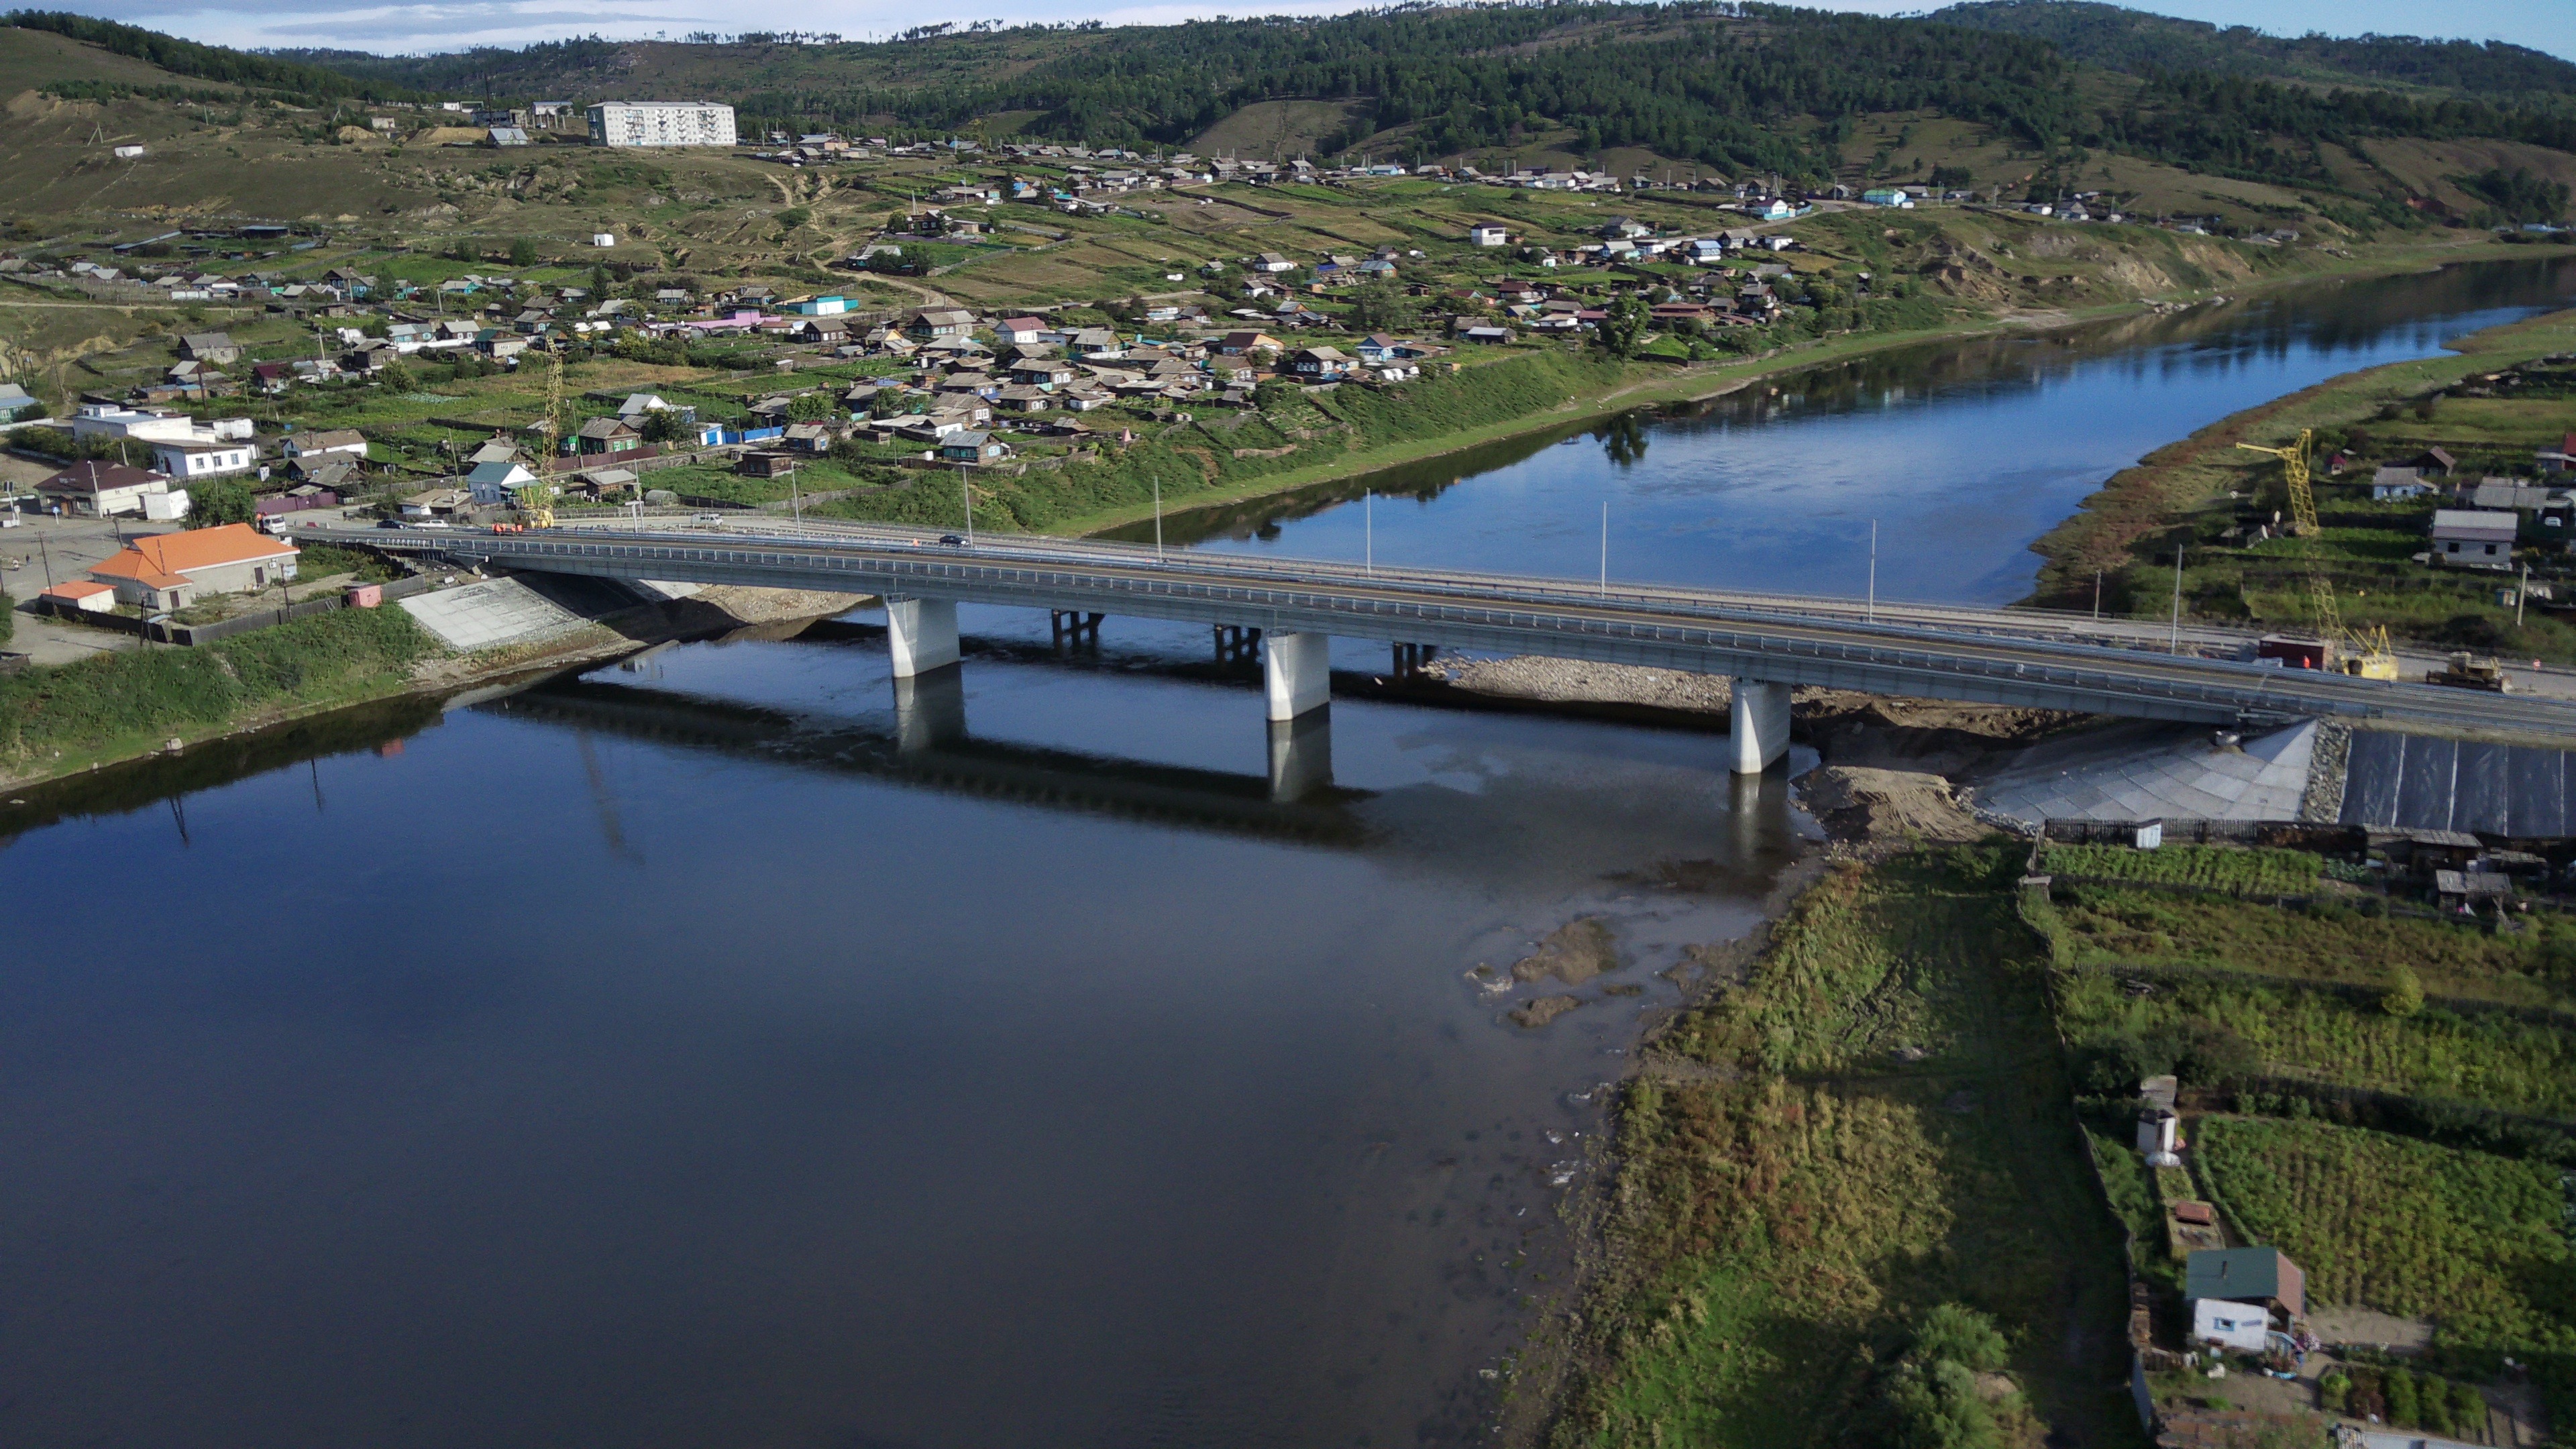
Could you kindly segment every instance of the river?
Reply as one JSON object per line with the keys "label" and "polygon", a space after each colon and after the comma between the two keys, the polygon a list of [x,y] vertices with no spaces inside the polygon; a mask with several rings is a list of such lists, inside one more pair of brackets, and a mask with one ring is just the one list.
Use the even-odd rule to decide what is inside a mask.
{"label": "river", "polygon": [[[1302,493],[1172,515],[1165,536],[1208,547],[1425,566],[1546,572],[1618,580],[1860,596],[1870,589],[1873,523],[1879,596],[1897,601],[2007,603],[2028,595],[2042,561],[2029,548],[2121,467],[2228,414],[2349,371],[2438,353],[2444,340],[2576,302],[2576,259],[2553,257],[2305,287],[2172,313],[2055,331],[1899,348],[1750,388],[1723,398],[1511,442]],[[1150,539],[1150,522],[1117,536]]]}
{"label": "river", "polygon": [[[943,688],[898,692],[867,614],[798,637],[688,645],[497,699],[400,703],[126,768],[0,806],[15,890],[0,985],[0,1441],[12,1444],[889,1446],[1390,1445],[1485,1438],[1509,1352],[1567,1277],[1566,1183],[1580,1180],[1640,1017],[1677,1001],[1691,945],[1740,937],[1814,830],[1771,779],[1737,785],[1711,735],[1343,698],[1331,708],[1329,783],[1275,800],[1255,675],[1211,664],[1204,631],[1112,620],[1103,650],[1059,656],[1034,617],[968,609],[969,659]],[[1606,497],[1614,576],[1857,588],[1855,541],[1876,516],[1890,596],[2009,598],[2029,576],[2026,542],[2120,463],[2233,407],[2539,304],[2569,277],[2501,269],[2349,287],[2181,320],[1882,358],[1688,412],[1537,444],[1377,485],[1402,503],[1310,496],[1180,520],[1209,544],[1355,556],[1588,571]],[[1544,934],[1588,915],[1611,923],[1621,963],[1582,985],[1494,982]],[[1553,992],[1583,1005],[1535,1031],[1506,1013]]]}

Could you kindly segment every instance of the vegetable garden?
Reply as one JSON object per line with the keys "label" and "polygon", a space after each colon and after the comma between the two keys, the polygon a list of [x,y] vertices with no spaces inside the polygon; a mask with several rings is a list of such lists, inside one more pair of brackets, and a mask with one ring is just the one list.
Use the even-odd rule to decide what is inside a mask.
{"label": "vegetable garden", "polygon": [[2136,850],[2124,847],[2051,844],[2042,848],[2040,867],[2043,873],[2101,880],[2118,880],[2191,887],[2245,896],[2302,895],[2314,890],[2323,863],[2319,857],[2305,852],[2273,849],[2173,845],[2153,850]]}
{"label": "vegetable garden", "polygon": [[2444,1148],[2386,1134],[2320,1123],[2214,1118],[2199,1123],[2196,1147],[2205,1180],[2249,1240],[2279,1246],[2306,1270],[2310,1304],[2360,1304],[2394,1314],[2433,1318],[2445,1347],[2564,1350],[2576,1346],[2576,1283],[2570,1282],[2565,1197],[2557,1168]]}

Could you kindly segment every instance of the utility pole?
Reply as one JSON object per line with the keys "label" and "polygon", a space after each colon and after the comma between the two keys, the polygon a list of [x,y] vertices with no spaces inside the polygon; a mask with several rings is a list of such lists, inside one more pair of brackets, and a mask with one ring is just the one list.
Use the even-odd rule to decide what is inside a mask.
{"label": "utility pole", "polygon": [[961,464],[959,473],[965,516],[965,532],[967,545],[972,548],[974,542],[971,497],[971,488],[966,467]]}
{"label": "utility pole", "polygon": [[1364,571],[1373,578],[1373,489],[1364,492]]}
{"label": "utility pole", "polygon": [[2521,566],[2521,579],[2516,598],[2516,629],[2523,627],[2525,603],[2527,596],[2530,567],[2527,561]]}
{"label": "utility pole", "polygon": [[1159,491],[1159,475],[1153,478],[1153,496],[1155,516],[1155,552],[1158,563],[1164,557],[1164,536]]}
{"label": "utility pole", "polygon": [[2176,553],[2176,564],[2172,600],[2172,621],[2169,637],[2169,653],[2179,654],[2179,611],[2184,559],[2184,548],[2178,543]]}
{"label": "utility pole", "polygon": [[2100,617],[2103,571],[2097,568],[2093,597],[2092,618],[2098,624]]}
{"label": "utility pole", "polygon": [[1600,556],[1600,595],[1606,599],[1607,589],[1607,527],[1609,504],[1605,498],[1601,508]]}
{"label": "utility pole", "polygon": [[1871,537],[1868,572],[1868,587],[1867,622],[1874,623],[1875,616],[1875,574],[1878,546],[1878,521],[1873,518],[1871,526]]}

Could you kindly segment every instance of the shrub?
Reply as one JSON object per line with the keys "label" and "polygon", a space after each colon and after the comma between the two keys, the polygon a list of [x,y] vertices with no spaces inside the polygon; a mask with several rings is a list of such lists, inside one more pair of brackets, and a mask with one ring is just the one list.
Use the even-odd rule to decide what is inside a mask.
{"label": "shrub", "polygon": [[2389,1423],[2399,1428],[2414,1427],[2419,1421],[2420,1408],[2414,1378],[2404,1367],[2391,1367],[2384,1376],[2383,1383]]}
{"label": "shrub", "polygon": [[2451,1385],[2453,1404],[2452,1418],[2455,1432],[2482,1436],[2488,1424],[2489,1410],[2485,1397],[2475,1385],[2462,1382]]}
{"label": "shrub", "polygon": [[2436,1375],[2427,1375],[2415,1385],[2420,1426],[2434,1434],[2449,1435],[2455,1430],[2449,1382]]}
{"label": "shrub", "polygon": [[524,269],[535,264],[538,259],[537,248],[532,240],[523,237],[515,239],[510,243],[508,251],[509,260],[513,267]]}
{"label": "shrub", "polygon": [[2329,1372],[2319,1380],[2319,1392],[2321,1405],[2327,1412],[2339,1414],[2345,1412],[2352,1385],[2351,1380],[2342,1374]]}
{"label": "shrub", "polygon": [[1928,1311],[1916,1330],[1912,1354],[1921,1361],[1952,1360],[1976,1371],[1991,1371],[2003,1367],[2010,1352],[2005,1337],[1988,1316],[1956,1303],[1944,1303]]}
{"label": "shrub", "polygon": [[2389,988],[2380,1003],[2383,1011],[2392,1016],[2411,1017],[2420,1012],[2426,1003],[2421,981],[2410,967],[2400,964],[2391,969]]}

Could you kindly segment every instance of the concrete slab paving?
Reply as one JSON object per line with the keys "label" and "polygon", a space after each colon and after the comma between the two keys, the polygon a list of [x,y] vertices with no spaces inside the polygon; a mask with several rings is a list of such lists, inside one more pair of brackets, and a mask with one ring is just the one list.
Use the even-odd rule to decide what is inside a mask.
{"label": "concrete slab paving", "polygon": [[503,578],[400,600],[400,606],[447,646],[462,652],[545,641],[576,631],[589,622],[514,578]]}
{"label": "concrete slab paving", "polygon": [[2292,726],[2234,745],[2222,744],[2210,730],[2134,721],[2031,746],[1973,784],[1975,799],[1987,808],[2033,822],[2050,818],[2113,821],[2150,819],[2295,820],[2302,808],[2317,728],[2311,723]]}

